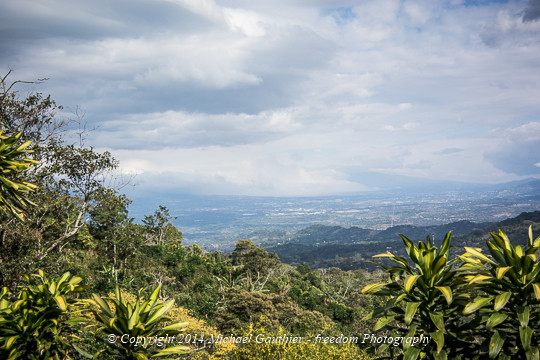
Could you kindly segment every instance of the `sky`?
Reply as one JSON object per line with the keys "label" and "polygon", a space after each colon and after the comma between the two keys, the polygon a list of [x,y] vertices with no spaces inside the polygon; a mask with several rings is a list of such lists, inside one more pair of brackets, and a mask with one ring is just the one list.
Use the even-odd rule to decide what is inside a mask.
{"label": "sky", "polygon": [[124,174],[135,174],[139,191],[154,189],[170,193],[278,196],[328,195],[369,191],[399,186],[404,180],[498,183],[540,176],[540,0],[508,1],[464,0],[179,0],[1,0],[0,5],[0,73],[13,69],[12,80],[50,79],[32,89],[48,94],[66,109],[59,116],[71,117],[78,111],[93,129],[86,142],[101,151],[108,150],[119,160]]}

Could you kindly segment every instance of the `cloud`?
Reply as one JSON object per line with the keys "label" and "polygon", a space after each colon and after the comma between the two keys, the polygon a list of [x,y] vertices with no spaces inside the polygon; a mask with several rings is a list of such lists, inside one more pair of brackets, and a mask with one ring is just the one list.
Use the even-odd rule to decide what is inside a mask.
{"label": "cloud", "polygon": [[481,33],[481,37],[484,43],[489,46],[499,46],[503,43],[515,46],[521,46],[538,41],[538,32],[540,29],[540,23],[534,20],[538,18],[537,12],[540,11],[538,0],[534,0],[529,2],[528,6],[525,10],[521,11],[517,6],[510,9],[503,9],[499,10],[496,20],[490,25],[486,25],[484,29]]}
{"label": "cloud", "polygon": [[504,138],[498,141],[498,147],[486,153],[486,159],[492,163],[498,168],[506,172],[516,174],[522,176],[534,176],[540,174],[540,170],[537,165],[540,159],[540,155],[538,155],[538,149],[540,149],[540,122],[532,122],[517,127],[506,129]]}
{"label": "cloud", "polygon": [[540,17],[540,0],[529,0],[529,2],[525,10],[524,9],[523,20],[524,22],[535,21],[539,19]]}
{"label": "cloud", "polygon": [[445,155],[454,154],[460,152],[461,152],[465,149],[457,148],[446,148],[436,152],[434,153],[440,155]]}
{"label": "cloud", "polygon": [[[165,152],[148,150],[119,150],[115,153],[126,167],[123,171],[139,173],[138,180],[140,186],[152,188],[157,184],[163,183],[161,187],[205,194],[231,194],[281,196],[302,196],[365,191],[370,188],[347,179],[347,175],[336,170],[318,168],[300,158],[280,149],[280,141],[263,148],[258,145],[246,145],[234,147],[214,147],[186,149],[169,149]],[[173,183],[167,181],[163,179],[174,179]]]}
{"label": "cloud", "polygon": [[[173,111],[122,116],[119,120],[105,122],[91,141],[98,146],[109,147],[115,149],[138,149],[142,143],[146,149],[190,148],[195,147],[218,146],[233,146],[270,141],[291,132],[300,130],[302,125],[294,121],[295,109],[282,109],[270,112],[264,112],[254,115],[242,113],[238,114],[229,113],[212,115],[208,114]],[[124,129],[132,129],[128,133]]]}
{"label": "cloud", "polygon": [[540,66],[538,62],[540,25],[536,18],[537,1],[379,0],[252,1],[188,0],[126,0],[77,3],[65,0],[22,1],[6,0],[0,3],[0,62],[6,68],[14,66],[17,79],[51,78],[36,90],[51,93],[53,98],[68,108],[83,107],[89,125],[98,127],[88,140],[98,148],[111,150],[120,160],[125,172],[137,171],[145,179],[158,179],[168,186],[188,191],[267,195],[322,194],[371,189],[377,178],[394,179],[401,177],[478,182],[501,182],[538,174],[538,161],[533,155],[540,144],[529,136],[538,131]]}

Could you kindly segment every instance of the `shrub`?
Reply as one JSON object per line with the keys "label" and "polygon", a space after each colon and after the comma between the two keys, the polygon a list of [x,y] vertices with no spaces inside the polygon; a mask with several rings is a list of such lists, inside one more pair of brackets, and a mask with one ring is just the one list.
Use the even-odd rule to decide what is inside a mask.
{"label": "shrub", "polygon": [[[80,292],[85,288],[79,285],[83,279],[77,276],[71,276],[69,272],[62,275],[59,280],[48,279],[41,269],[38,273],[31,276],[24,274],[22,276],[26,284],[15,298],[5,287],[0,295],[0,359],[55,359],[64,358],[72,350],[82,351],[73,343],[78,339],[75,333],[74,326],[84,322],[84,318],[76,316],[78,311],[75,305],[76,300],[70,298],[70,294]],[[71,309],[72,317],[68,318],[68,313]]]}
{"label": "shrub", "polygon": [[485,337],[484,348],[491,359],[497,358],[504,359],[516,358],[525,359],[539,359],[540,333],[540,264],[537,259],[540,248],[540,236],[533,240],[532,228],[529,227],[529,240],[526,247],[512,245],[505,233],[499,230],[498,234],[491,233],[492,240],[487,240],[487,246],[492,257],[490,258],[483,254],[480,249],[465,247],[466,253],[460,257],[465,263],[460,270],[466,272],[464,276],[470,286],[476,284],[484,292],[483,296],[479,296],[465,311],[466,315],[473,315],[482,319],[483,328],[478,328],[478,333]]}
{"label": "shrub", "polygon": [[362,291],[388,297],[387,304],[372,311],[371,317],[378,319],[375,327],[376,331],[389,331],[392,336],[411,336],[423,334],[431,337],[433,341],[423,348],[404,345],[400,354],[390,354],[413,360],[418,358],[441,359],[454,358],[477,359],[539,359],[540,331],[540,265],[538,261],[538,253],[540,249],[540,236],[533,241],[532,228],[529,228],[529,241],[527,247],[513,246],[503,231],[492,235],[493,240],[486,243],[492,258],[484,255],[480,249],[465,247],[465,253],[457,258],[462,262],[458,268],[446,259],[450,245],[450,233],[445,237],[439,253],[428,236],[427,243],[421,242],[416,246],[409,239],[401,235],[410,259],[398,257],[389,252],[374,257],[387,257],[398,265],[391,267],[380,264],[391,276],[391,281],[387,283],[367,285]]}
{"label": "shrub", "polygon": [[[138,338],[145,339],[173,336],[178,334],[186,329],[188,322],[176,322],[163,327],[162,325],[171,320],[165,316],[174,305],[174,299],[163,302],[158,301],[158,296],[161,288],[159,285],[146,301],[142,298],[143,290],[140,290],[135,300],[131,302],[122,297],[120,290],[117,286],[113,296],[103,298],[93,293],[93,300],[87,301],[94,306],[92,312],[99,327],[96,332],[96,337],[108,345],[108,349],[117,355],[121,359],[148,359],[147,354],[156,357],[169,356],[187,351],[189,348],[185,346],[172,346],[159,351],[155,349],[155,344],[144,342],[123,341],[121,337],[126,336],[130,339]],[[110,307],[108,302],[112,303],[114,311]],[[102,338],[103,335],[107,336],[107,340]]]}

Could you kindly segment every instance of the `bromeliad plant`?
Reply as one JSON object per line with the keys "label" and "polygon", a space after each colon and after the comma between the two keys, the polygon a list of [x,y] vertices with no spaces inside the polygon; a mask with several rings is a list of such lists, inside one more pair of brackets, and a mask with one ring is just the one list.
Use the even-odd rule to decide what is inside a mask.
{"label": "bromeliad plant", "polygon": [[465,248],[466,252],[460,257],[465,263],[462,267],[462,271],[466,272],[465,278],[469,285],[479,284],[485,295],[479,297],[465,311],[466,316],[477,311],[485,326],[486,336],[489,341],[485,343],[490,359],[539,359],[540,333],[540,264],[538,259],[540,247],[540,236],[533,240],[532,225],[529,229],[529,239],[526,247],[512,245],[504,232],[499,230],[498,234],[491,233],[492,240],[487,240],[487,246],[492,258],[483,254],[479,248]]}
{"label": "bromeliad plant", "polygon": [[461,310],[469,298],[464,288],[464,283],[448,260],[451,238],[451,231],[446,236],[439,251],[428,235],[427,242],[420,241],[417,246],[405,236],[400,235],[404,243],[409,259],[397,256],[389,252],[373,256],[389,258],[396,265],[391,267],[376,262],[391,275],[390,283],[373,284],[365,287],[362,292],[388,297],[387,305],[373,310],[371,317],[378,318],[374,331],[388,331],[390,336],[401,336],[410,337],[424,335],[433,339],[425,346],[413,346],[403,341],[402,354],[393,354],[394,349],[385,344],[379,350],[390,349],[392,358],[415,359],[419,358],[440,359],[462,358],[466,355],[474,352],[474,340],[466,330],[475,324],[460,315]]}
{"label": "bromeliad plant", "polygon": [[18,359],[64,359],[71,349],[80,350],[74,344],[78,339],[74,327],[82,323],[85,319],[77,316],[77,310],[72,310],[77,300],[70,298],[70,294],[81,292],[85,287],[80,285],[83,278],[76,276],[71,276],[69,272],[62,275],[59,280],[48,279],[40,269],[38,274],[30,276],[26,274],[22,275],[26,283],[18,295],[14,296],[4,287],[0,295],[0,359]]}
{"label": "bromeliad plant", "polygon": [[[160,350],[156,343],[149,342],[150,338],[157,339],[161,337],[174,336],[185,330],[188,325],[188,322],[177,322],[163,327],[163,324],[171,320],[165,316],[174,305],[174,299],[163,302],[157,301],[161,286],[158,286],[146,301],[142,299],[143,289],[140,290],[134,304],[124,299],[118,287],[115,290],[114,297],[107,297],[103,298],[93,293],[93,300],[88,300],[94,307],[92,312],[99,327],[96,333],[96,337],[107,344],[112,351],[121,359],[132,359],[143,360],[148,359],[148,355],[152,357],[159,357],[172,356],[185,352],[190,349],[185,346],[172,346]],[[112,308],[108,305],[112,302]],[[139,342],[134,340],[138,338]]]}

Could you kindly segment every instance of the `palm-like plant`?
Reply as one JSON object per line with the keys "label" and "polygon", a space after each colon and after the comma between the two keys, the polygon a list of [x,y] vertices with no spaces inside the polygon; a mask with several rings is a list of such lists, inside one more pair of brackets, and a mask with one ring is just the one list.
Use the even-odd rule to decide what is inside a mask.
{"label": "palm-like plant", "polygon": [[0,210],[5,213],[9,213],[21,220],[24,218],[23,209],[30,205],[35,205],[27,198],[27,194],[37,189],[37,186],[28,182],[11,179],[6,178],[26,170],[32,165],[38,164],[40,162],[26,158],[19,158],[25,154],[31,152],[31,150],[24,150],[31,144],[31,140],[18,145],[20,139],[22,132],[10,137],[3,136],[0,129]]}
{"label": "palm-like plant", "polygon": [[[147,354],[156,357],[169,356],[187,351],[189,348],[185,346],[172,346],[159,351],[150,348],[150,345],[157,345],[149,343],[148,339],[152,338],[156,339],[163,336],[171,337],[186,329],[188,322],[178,322],[163,327],[163,323],[171,320],[165,316],[174,305],[174,299],[163,302],[157,302],[161,286],[158,286],[146,301],[142,297],[144,291],[140,290],[134,304],[122,298],[120,290],[116,286],[114,297],[103,298],[93,293],[93,299],[88,301],[95,306],[92,312],[99,326],[96,333],[98,339],[103,340],[100,335],[106,335],[108,339],[107,343],[120,359],[136,359],[141,360],[148,359]],[[147,338],[146,342],[133,342],[128,339]],[[112,303],[114,310],[110,307],[108,302]]]}
{"label": "palm-like plant", "polygon": [[76,316],[76,311],[72,311],[68,317],[68,308],[77,301],[68,297],[69,294],[80,292],[85,288],[79,284],[83,279],[77,276],[71,276],[69,272],[63,274],[59,280],[48,279],[40,269],[39,273],[31,276],[24,274],[22,275],[27,284],[22,289],[17,297],[13,297],[5,287],[0,295],[0,359],[57,359],[64,358],[71,348],[79,349],[73,344],[77,339],[73,326],[83,323],[84,319]]}
{"label": "palm-like plant", "polygon": [[403,357],[407,359],[428,358],[439,359],[456,358],[471,352],[471,347],[474,347],[473,339],[464,332],[471,324],[459,314],[461,308],[467,301],[468,296],[463,287],[464,283],[448,260],[451,238],[451,231],[446,236],[439,251],[428,235],[426,243],[421,241],[416,245],[404,235],[400,235],[404,243],[409,259],[397,256],[388,252],[373,257],[387,257],[397,265],[391,267],[380,264],[391,276],[390,282],[369,285],[364,288],[362,292],[388,297],[387,305],[373,310],[371,317],[379,318],[375,326],[376,331],[387,330],[394,336],[402,336],[409,337],[422,335],[431,337],[432,341],[427,346],[415,347],[403,342]]}
{"label": "palm-like plant", "polygon": [[472,303],[465,313],[472,313],[478,311],[478,317],[482,318],[489,341],[486,345],[490,358],[514,358],[539,359],[540,333],[540,264],[538,260],[538,255],[540,248],[540,236],[533,240],[532,227],[529,227],[529,239],[526,247],[512,245],[504,232],[499,230],[498,234],[492,233],[492,240],[487,240],[487,246],[492,258],[483,254],[479,248],[465,248],[466,252],[460,258],[465,262],[461,270],[468,273],[465,277],[469,284],[478,284],[485,295],[477,298],[474,306]]}

